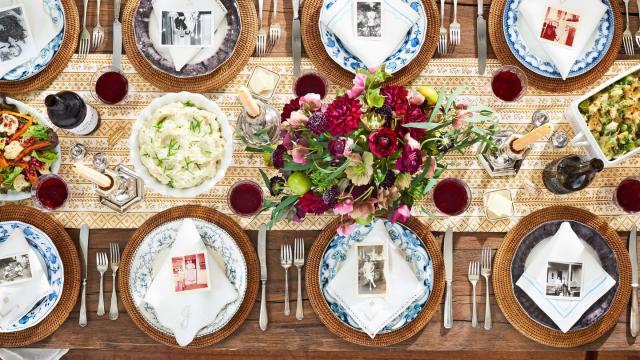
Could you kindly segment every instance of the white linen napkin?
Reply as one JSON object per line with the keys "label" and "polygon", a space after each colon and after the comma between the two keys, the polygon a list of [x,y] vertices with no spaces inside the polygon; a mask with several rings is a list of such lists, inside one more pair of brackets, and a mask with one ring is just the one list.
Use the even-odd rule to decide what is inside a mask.
{"label": "white linen napkin", "polygon": [[[547,1],[533,0],[524,0],[520,3],[519,10],[519,17],[522,17],[528,29],[558,69],[563,79],[567,78],[573,66],[578,58],[584,53],[585,47],[589,42],[607,8],[600,0],[551,0]],[[546,16],[546,11],[548,6],[564,10],[580,16],[572,46],[569,47],[540,39],[540,35]]]}
{"label": "white linen napkin", "polygon": [[372,339],[388,324],[418,298],[422,291],[422,284],[415,274],[410,265],[405,259],[401,250],[391,241],[383,220],[377,220],[371,231],[360,244],[373,244],[386,243],[388,250],[388,265],[387,292],[384,297],[365,297],[358,295],[358,259],[357,250],[355,245],[347,252],[347,257],[334,277],[329,283],[327,289],[329,294],[335,298],[345,309],[348,313]]}
{"label": "white linen napkin", "polygon": [[401,46],[408,32],[417,21],[420,16],[409,5],[399,0],[383,0],[382,13],[382,37],[378,39],[365,39],[356,37],[354,30],[354,13],[353,0],[337,0],[332,7],[322,13],[320,21],[339,38],[346,49],[360,60],[369,68],[374,68],[379,66]]}
{"label": "white linen napkin", "polygon": [[[155,0],[153,4],[153,10],[152,15],[149,20],[149,32],[150,38],[156,50],[164,57],[172,59],[176,71],[180,71],[187,63],[198,63],[214,55],[221,44],[226,34],[227,25],[225,19],[227,10],[219,0],[212,1],[204,0],[190,0],[180,3],[173,0]],[[212,45],[209,47],[182,47],[178,46],[164,47],[161,44],[159,29],[159,24],[161,21],[161,14],[163,10],[185,10],[213,11],[214,19],[213,25],[215,33]]]}
{"label": "white linen napkin", "polygon": [[[540,242],[530,253],[525,264],[525,271],[516,283],[554,322],[565,334],[577,322],[587,309],[615,285],[616,281],[607,273],[603,270],[595,250],[576,235],[569,222],[563,222],[555,235]],[[573,300],[550,298],[546,296],[547,268],[549,261],[555,261],[571,263],[582,263],[582,278],[581,298]]]}
{"label": "white linen napkin", "polygon": [[63,357],[70,349],[40,349],[30,348],[10,349],[6,349],[2,348],[4,349],[0,349],[0,359],[7,360],[57,360]]}
{"label": "white linen napkin", "polygon": [[[40,258],[26,240],[21,229],[16,229],[9,236],[6,241],[0,244],[0,259],[6,259],[9,257],[28,254],[29,268],[32,276],[27,280],[25,280],[0,284],[0,328],[6,329],[30,311],[37,302],[52,292],[47,276],[46,270],[41,262]],[[4,263],[0,270],[0,276],[4,276],[3,270],[7,270]]]}
{"label": "white linen napkin", "polygon": [[172,330],[179,345],[184,346],[188,345],[196,335],[198,331],[215,320],[221,310],[228,304],[236,300],[238,296],[236,289],[228,280],[224,271],[216,261],[207,261],[209,268],[209,290],[196,290],[177,293],[174,291],[173,272],[171,258],[175,256],[181,256],[189,254],[204,253],[209,257],[209,253],[199,234],[195,225],[191,219],[185,219],[179,228],[176,239],[169,252],[169,257],[163,264],[149,288],[144,300],[155,309],[156,314],[161,324]]}

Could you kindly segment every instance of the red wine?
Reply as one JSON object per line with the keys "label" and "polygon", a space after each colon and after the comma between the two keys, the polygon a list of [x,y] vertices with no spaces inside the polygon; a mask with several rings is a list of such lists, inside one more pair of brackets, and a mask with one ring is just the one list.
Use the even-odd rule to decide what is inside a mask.
{"label": "red wine", "polygon": [[58,127],[66,130],[78,135],[87,135],[95,131],[99,124],[99,117],[97,111],[89,105],[76,93],[69,91],[63,91],[56,94],[48,95],[45,99],[45,104],[47,108],[47,114],[52,123]]}
{"label": "red wine", "polygon": [[66,183],[59,176],[51,175],[48,175],[41,177],[40,182],[37,187],[35,195],[38,203],[46,209],[51,210],[57,209],[64,205],[68,197],[68,189]]}
{"label": "red wine", "polygon": [[509,102],[514,101],[519,98],[523,90],[523,84],[519,75],[511,69],[505,69],[497,72],[493,77],[491,84],[492,90],[496,97],[504,101]]}
{"label": "red wine", "polygon": [[320,76],[314,73],[306,73],[301,76],[297,79],[295,83],[294,90],[296,96],[300,97],[305,95],[311,93],[319,94],[321,98],[325,97],[327,93],[327,88],[328,86],[326,80]]}
{"label": "red wine", "polygon": [[243,181],[236,184],[231,188],[228,199],[230,208],[237,214],[241,216],[250,216],[256,214],[261,208],[263,204],[263,194],[261,188],[255,183],[251,181]]}
{"label": "red wine", "polygon": [[471,195],[468,186],[461,180],[453,178],[445,178],[447,179],[440,180],[434,189],[432,195],[433,201],[437,209],[443,213],[452,216],[459,215],[466,211],[470,204],[471,200]]}
{"label": "red wine", "polygon": [[640,180],[632,178],[627,178],[622,181],[618,186],[615,191],[614,196],[614,200],[621,209],[626,212],[631,213],[635,213],[640,212]]}
{"label": "red wine", "polygon": [[598,172],[602,171],[604,167],[603,161],[596,158],[589,160],[583,160],[579,155],[570,155],[556,160],[548,164],[543,171],[543,182],[546,188],[551,192],[557,194],[566,194],[584,189],[592,182]]}
{"label": "red wine", "polygon": [[95,89],[98,98],[103,102],[107,104],[116,104],[123,100],[128,92],[128,82],[127,78],[117,71],[109,71],[101,74],[96,82]]}

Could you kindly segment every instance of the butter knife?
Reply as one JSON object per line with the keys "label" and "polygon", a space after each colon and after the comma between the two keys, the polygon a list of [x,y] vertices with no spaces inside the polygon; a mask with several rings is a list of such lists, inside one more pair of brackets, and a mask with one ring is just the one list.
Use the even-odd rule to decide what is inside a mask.
{"label": "butter knife", "polygon": [[449,227],[446,231],[444,238],[443,250],[444,264],[445,269],[446,291],[444,309],[444,321],[443,319],[444,328],[452,328],[453,323],[452,316],[452,271],[453,273],[452,264],[452,250],[453,230]]}
{"label": "butter knife", "polygon": [[113,44],[112,67],[115,69],[120,70],[122,49],[122,31],[121,24],[119,20],[121,0],[115,0],[114,7],[113,37]]}
{"label": "butter knife", "polygon": [[630,333],[634,338],[638,335],[640,322],[638,304],[638,271],[636,243],[637,229],[636,225],[634,225],[631,230],[629,240],[629,253],[631,262],[632,280],[632,298],[630,318]]}
{"label": "butter knife", "polygon": [[260,265],[260,278],[262,286],[261,302],[259,320],[259,325],[261,330],[266,331],[268,323],[268,318],[266,300],[266,291],[267,271],[266,248],[266,234],[267,228],[265,224],[262,224],[259,229],[258,238],[258,254]]}
{"label": "butter knife", "polygon": [[487,30],[486,21],[483,17],[483,0],[478,0],[477,30],[477,38],[478,60],[478,70],[480,75],[484,75],[486,66],[487,54]]}
{"label": "butter knife", "polygon": [[83,268],[82,290],[81,301],[81,305],[79,319],[79,325],[84,328],[87,324],[86,297],[86,288],[88,273],[88,248],[89,232],[89,228],[87,224],[82,224],[80,231],[80,246],[82,254]]}
{"label": "butter knife", "polygon": [[293,13],[292,32],[292,45],[293,67],[293,73],[295,77],[298,77],[300,73],[301,53],[301,40],[300,25],[299,12],[300,0],[292,0]]}

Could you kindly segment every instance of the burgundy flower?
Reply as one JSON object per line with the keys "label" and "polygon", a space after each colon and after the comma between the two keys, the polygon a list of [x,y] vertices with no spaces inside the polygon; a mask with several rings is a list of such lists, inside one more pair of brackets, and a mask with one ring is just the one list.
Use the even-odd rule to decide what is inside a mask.
{"label": "burgundy flower", "polygon": [[284,145],[278,145],[274,151],[272,153],[271,157],[273,166],[278,169],[280,169],[284,167],[284,155],[286,154],[287,150]]}
{"label": "burgundy flower", "polygon": [[415,174],[422,167],[423,163],[422,155],[420,149],[405,147],[402,153],[400,158],[396,161],[396,167],[399,171],[406,172],[411,174]]}
{"label": "burgundy flower", "polygon": [[331,139],[328,143],[328,150],[330,155],[335,159],[337,159],[348,156],[352,150],[351,146],[353,145],[353,140],[345,137],[341,137],[339,138]]}
{"label": "burgundy flower", "polygon": [[411,137],[419,141],[422,141],[425,135],[426,131],[425,129],[412,128],[408,128],[401,125],[409,123],[417,123],[428,122],[424,112],[420,106],[410,105],[402,118],[400,123],[396,131],[398,132],[398,136],[402,137],[408,132],[411,136]]}
{"label": "burgundy flower", "polygon": [[390,105],[398,116],[403,117],[409,105],[407,98],[408,92],[403,86],[397,85],[391,85],[380,88],[380,94],[385,97],[385,104]]}
{"label": "burgundy flower", "polygon": [[398,140],[396,135],[394,131],[387,127],[383,127],[369,134],[368,140],[369,149],[376,157],[381,158],[385,158],[391,155],[396,151],[398,144]]}
{"label": "burgundy flower", "polygon": [[325,113],[329,124],[329,131],[332,136],[340,136],[351,132],[358,129],[360,118],[362,114],[360,101],[357,99],[351,99],[345,95],[335,99],[334,101],[329,104]]}
{"label": "burgundy flower", "polygon": [[287,121],[290,117],[291,113],[300,109],[300,98],[298,97],[294,99],[293,99],[287,104],[284,105],[281,115],[281,120],[282,122]]}
{"label": "burgundy flower", "polygon": [[329,207],[320,195],[314,194],[311,190],[302,196],[299,200],[297,206],[301,210],[305,213],[309,213],[319,215],[323,214]]}

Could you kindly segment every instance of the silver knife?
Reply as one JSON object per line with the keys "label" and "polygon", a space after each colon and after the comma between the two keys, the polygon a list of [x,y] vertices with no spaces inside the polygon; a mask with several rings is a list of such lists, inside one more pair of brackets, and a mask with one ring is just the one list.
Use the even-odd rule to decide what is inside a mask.
{"label": "silver knife", "polygon": [[120,70],[122,49],[122,33],[121,24],[119,20],[121,0],[115,0],[114,9],[113,35],[113,46],[112,67],[115,69]]}
{"label": "silver knife", "polygon": [[299,10],[300,0],[292,0],[293,13],[292,32],[292,45],[293,67],[293,73],[295,77],[298,77],[300,73],[301,53],[301,38],[300,27]]}
{"label": "silver knife", "polygon": [[446,291],[444,310],[444,318],[443,322],[445,328],[452,328],[453,323],[452,316],[452,274],[453,270],[452,265],[452,254],[453,250],[452,248],[453,232],[452,228],[449,227],[446,231],[444,238],[443,250],[444,264],[445,269]]}
{"label": "silver knife", "polygon": [[631,262],[632,278],[632,298],[630,318],[630,333],[634,338],[638,335],[640,322],[638,304],[638,271],[636,243],[637,229],[636,225],[634,225],[631,230],[629,240],[629,253]]}
{"label": "silver knife", "polygon": [[260,278],[262,286],[261,302],[259,320],[259,325],[261,330],[266,331],[268,323],[268,318],[266,302],[266,291],[267,271],[266,248],[266,234],[267,228],[265,224],[262,224],[259,229],[258,238],[258,255],[260,263]]}
{"label": "silver knife", "polygon": [[80,246],[82,254],[83,268],[82,291],[81,300],[81,304],[79,320],[79,325],[84,328],[87,324],[86,299],[86,287],[88,272],[88,248],[89,232],[89,228],[87,224],[82,224],[80,231]]}
{"label": "silver knife", "polygon": [[477,30],[477,38],[478,60],[478,70],[480,75],[483,75],[485,72],[487,56],[487,28],[485,19],[483,17],[483,0],[478,0]]}

